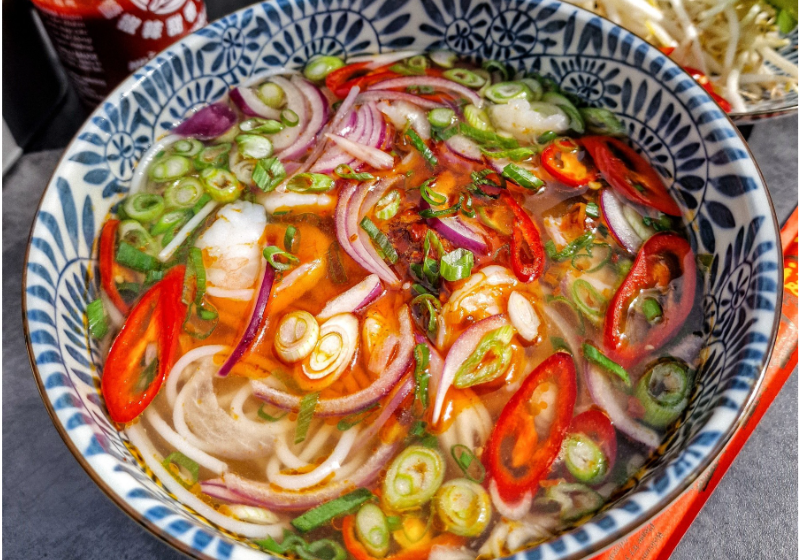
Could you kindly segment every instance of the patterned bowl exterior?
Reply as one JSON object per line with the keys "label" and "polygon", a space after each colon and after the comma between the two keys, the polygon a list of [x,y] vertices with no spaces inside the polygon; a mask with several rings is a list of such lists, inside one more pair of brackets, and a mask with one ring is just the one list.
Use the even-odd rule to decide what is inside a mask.
{"label": "patterned bowl exterior", "polygon": [[402,49],[447,48],[463,55],[506,60],[515,66],[549,75],[565,89],[616,113],[628,129],[631,139],[668,181],[687,218],[696,252],[714,255],[706,277],[702,307],[708,356],[685,421],[663,449],[663,453],[632,482],[624,496],[589,522],[549,542],[515,556],[531,560],[582,557],[610,545],[660,511],[699,475],[724,445],[743,418],[759,383],[775,337],[782,282],[778,232],[769,196],[760,173],[733,125],[699,86],[666,57],[629,32],[580,9],[547,0],[278,0],[246,8],[210,25],[166,50],[125,82],[94,113],[67,150],[44,195],[32,229],[25,271],[24,317],[31,361],[44,401],[63,439],[90,475],[120,507],[162,539],[195,557],[221,559],[265,558],[251,545],[219,530],[174,499],[134,457],[125,438],[109,423],[99,391],[100,349],[87,335],[84,307],[98,295],[97,268],[93,254],[100,226],[111,207],[125,196],[136,161],[153,140],[167,131],[193,107],[222,97],[230,87],[276,65],[299,66],[319,52],[346,56]]}

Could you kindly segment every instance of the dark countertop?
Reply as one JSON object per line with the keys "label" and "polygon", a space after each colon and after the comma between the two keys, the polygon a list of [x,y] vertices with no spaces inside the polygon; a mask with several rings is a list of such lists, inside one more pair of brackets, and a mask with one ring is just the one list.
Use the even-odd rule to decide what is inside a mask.
{"label": "dark countertop", "polygon": [[[5,178],[3,188],[3,381],[3,555],[12,559],[45,558],[98,560],[117,559],[177,559],[185,557],[152,536],[118,509],[86,475],[58,436],[39,397],[25,351],[21,317],[21,275],[28,234],[38,200],[68,140],[81,118],[70,101],[62,109],[62,115],[33,145],[42,151],[25,154]],[[673,555],[673,559],[772,559],[797,558],[797,499],[798,389],[796,370]],[[798,185],[797,117],[756,124],[749,143],[770,187],[779,221],[783,224],[797,204]]]}

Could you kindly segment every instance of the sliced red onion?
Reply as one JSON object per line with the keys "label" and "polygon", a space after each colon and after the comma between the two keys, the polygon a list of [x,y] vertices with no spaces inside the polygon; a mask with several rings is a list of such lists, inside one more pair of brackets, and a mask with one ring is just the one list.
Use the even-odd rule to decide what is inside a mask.
{"label": "sliced red onion", "polygon": [[370,165],[376,169],[391,169],[394,165],[394,157],[386,152],[368,145],[354,142],[345,138],[327,133],[326,137],[335,143],[350,155]]}
{"label": "sliced red onion", "polygon": [[593,401],[607,413],[615,427],[633,439],[651,448],[656,448],[660,444],[661,436],[653,430],[637,421],[627,414],[627,396],[617,394],[608,377],[599,366],[585,361],[584,366],[584,376]]}
{"label": "sliced red onion", "polygon": [[446,145],[455,153],[468,159],[473,161],[482,162],[484,158],[479,146],[475,142],[463,135],[458,134],[453,136],[445,141]]}
{"label": "sliced red onion", "polygon": [[261,321],[265,314],[275,277],[273,268],[265,263],[264,266],[264,272],[253,309],[247,326],[243,335],[225,362],[219,370],[217,374],[221,377],[226,377],[232,368],[245,353],[256,336],[258,332]]}
{"label": "sliced red onion", "polygon": [[297,511],[310,509],[322,503],[339,497],[357,487],[367,487],[374,483],[385,466],[394,455],[400,443],[381,443],[369,457],[369,458],[351,477],[310,490],[299,492],[280,490],[270,483],[258,482],[232,474],[227,474],[222,478],[203,482],[201,488],[206,489],[226,488],[232,495],[245,500],[251,505],[255,505],[276,511]]}
{"label": "sliced red onion", "polygon": [[327,99],[318,88],[309,82],[296,76],[292,78],[292,82],[302,93],[305,97],[310,109],[310,117],[303,131],[297,139],[295,143],[279,153],[281,159],[297,159],[306,153],[315,140],[316,136],[328,120],[329,112],[328,103]]}
{"label": "sliced red onion", "polygon": [[377,274],[385,281],[391,285],[397,285],[400,281],[396,274],[386,263],[378,253],[370,238],[360,225],[364,217],[389,188],[402,178],[396,175],[390,178],[383,178],[375,182],[365,182],[360,185],[348,207],[348,239],[352,240],[355,234],[359,238],[355,241],[360,244],[360,248],[375,268],[369,270]]}
{"label": "sliced red onion", "polygon": [[230,98],[234,103],[246,116],[257,117],[276,120],[280,120],[280,110],[270,107],[263,102],[251,88],[247,87],[238,87],[230,90]]}
{"label": "sliced red onion", "polygon": [[427,86],[435,89],[448,91],[456,93],[467,99],[474,105],[481,107],[483,102],[482,98],[474,91],[466,87],[444,78],[425,76],[413,77],[403,77],[386,80],[370,86],[369,90],[390,90],[395,88],[404,90],[408,87],[412,87]]}
{"label": "sliced red onion", "polygon": [[643,243],[642,239],[632,228],[625,217],[623,211],[623,204],[613,191],[608,188],[604,188],[600,195],[600,204],[603,215],[609,227],[609,230],[618,243],[632,254],[636,254]]}
{"label": "sliced red onion", "polygon": [[195,113],[172,130],[173,133],[183,136],[190,136],[202,140],[210,140],[225,133],[235,124],[237,119],[236,114],[227,104],[220,102],[206,106]]}
{"label": "sliced red onion", "polygon": [[415,105],[423,109],[428,110],[447,106],[445,104],[420,97],[409,93],[392,91],[365,91],[356,98],[356,103],[365,103],[371,101],[404,101]]}
{"label": "sliced red onion", "polygon": [[489,244],[485,241],[484,237],[464,223],[456,216],[451,216],[440,218],[431,218],[427,220],[428,225],[438,232],[457,246],[479,254],[488,254],[490,250]]}
{"label": "sliced red onion", "polygon": [[694,367],[698,366],[700,352],[704,345],[704,341],[702,337],[697,335],[692,334],[684,338],[680,342],[660,353],[671,356],[682,360]]}
{"label": "sliced red onion", "polygon": [[383,281],[391,286],[396,286],[401,281],[396,275],[377,254],[369,239],[359,234],[364,233],[359,224],[361,208],[374,182],[364,182],[357,185],[347,185],[339,195],[334,217],[336,229],[337,239],[344,250],[364,268],[370,272],[378,275]]}
{"label": "sliced red onion", "polygon": [[472,325],[458,337],[449,350],[445,359],[441,377],[441,384],[437,389],[432,419],[432,424],[438,422],[444,402],[445,396],[453,382],[457,371],[475,350],[480,341],[486,333],[510,325],[508,318],[504,315],[494,315]]}
{"label": "sliced red onion", "polygon": [[258,506],[259,504],[253,500],[244,497],[233,492],[227,488],[221,479],[214,479],[201,482],[201,491],[205,494],[217,500],[233,504],[241,504],[251,506]]}
{"label": "sliced red onion", "polygon": [[366,442],[375,436],[399,406],[415,387],[414,379],[412,375],[407,375],[405,380],[400,382],[395,388],[391,396],[386,404],[382,409],[381,414],[369,425],[365,431],[360,434],[359,441]]}
{"label": "sliced red onion", "polygon": [[[403,307],[399,314],[400,330],[399,334],[400,340],[395,357],[380,377],[368,387],[358,392],[341,397],[320,400],[315,410],[315,416],[342,416],[362,411],[371,406],[386,396],[397,384],[409,367],[413,360],[414,339],[410,315],[407,307]],[[258,380],[250,381],[256,397],[277,407],[297,411],[300,407],[301,396],[287,393]]]}
{"label": "sliced red onion", "polygon": [[290,81],[282,77],[276,76],[272,78],[272,82],[281,87],[285,94],[287,101],[286,109],[294,111],[298,117],[298,125],[291,127],[286,127],[278,133],[271,135],[273,146],[277,154],[295,145],[302,132],[308,127],[310,117],[307,99],[295,85]]}
{"label": "sliced red onion", "polygon": [[325,306],[321,312],[317,315],[317,319],[325,319],[341,313],[354,313],[365,307],[380,296],[383,292],[383,287],[379,278],[376,274],[372,274],[345,292],[330,300]]}

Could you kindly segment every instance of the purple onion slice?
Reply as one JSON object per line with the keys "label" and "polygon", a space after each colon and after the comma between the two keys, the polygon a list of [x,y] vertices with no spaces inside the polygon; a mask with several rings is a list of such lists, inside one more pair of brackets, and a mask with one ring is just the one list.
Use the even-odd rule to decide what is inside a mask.
{"label": "purple onion slice", "polygon": [[185,137],[190,136],[204,141],[213,139],[227,132],[236,122],[237,118],[235,112],[226,104],[221,102],[209,105],[199,110],[186,120],[173,129],[172,132]]}

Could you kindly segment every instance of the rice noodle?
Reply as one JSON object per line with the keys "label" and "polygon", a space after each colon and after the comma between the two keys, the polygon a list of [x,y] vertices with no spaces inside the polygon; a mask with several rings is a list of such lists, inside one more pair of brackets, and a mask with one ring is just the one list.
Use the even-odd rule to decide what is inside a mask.
{"label": "rice noodle", "polygon": [[158,259],[162,262],[167,262],[178,248],[188,237],[192,231],[196,228],[211,214],[218,204],[216,201],[211,200],[178,231],[168,245],[161,250],[158,255]]}
{"label": "rice noodle", "polygon": [[135,194],[142,190],[147,180],[147,175],[150,165],[156,158],[159,153],[176,142],[182,139],[180,135],[172,134],[164,137],[154,143],[142,156],[137,164],[130,182],[128,195]]}
{"label": "rice noodle", "polygon": [[184,386],[178,395],[173,413],[173,422],[178,433],[197,447],[205,451],[220,456],[233,459],[248,459],[267,455],[277,434],[275,429],[269,422],[259,426],[241,419],[235,420],[221,407],[213,385],[213,379],[218,369],[210,358],[206,358],[192,377]]}
{"label": "rice noodle", "polygon": [[199,359],[214,355],[230,348],[223,345],[212,345],[208,346],[202,346],[191,350],[185,354],[177,361],[168,374],[165,389],[166,398],[171,409],[175,407],[177,395],[177,387],[187,366]]}
{"label": "rice noodle", "polygon": [[145,412],[145,418],[159,435],[169,444],[177,450],[203,467],[217,474],[222,474],[228,471],[229,466],[225,463],[211,456],[194,446],[181,436],[171,429],[168,425],[154,409],[153,407],[148,407]]}
{"label": "rice noodle", "polygon": [[278,538],[283,534],[283,530],[288,527],[286,523],[278,523],[270,525],[255,524],[236,520],[230,517],[219,513],[188,490],[169,473],[162,465],[163,458],[154,450],[150,441],[140,424],[132,424],[125,430],[130,440],[140,452],[145,463],[169,492],[175,495],[182,503],[191,508],[211,522],[222,528],[248,538],[261,539],[268,537]]}
{"label": "rice noodle", "polygon": [[353,427],[345,432],[328,458],[313,470],[302,474],[284,474],[278,471],[277,461],[270,461],[267,471],[268,480],[273,484],[288,490],[301,490],[318,484],[339,468],[350,452],[359,432],[358,427]]}

